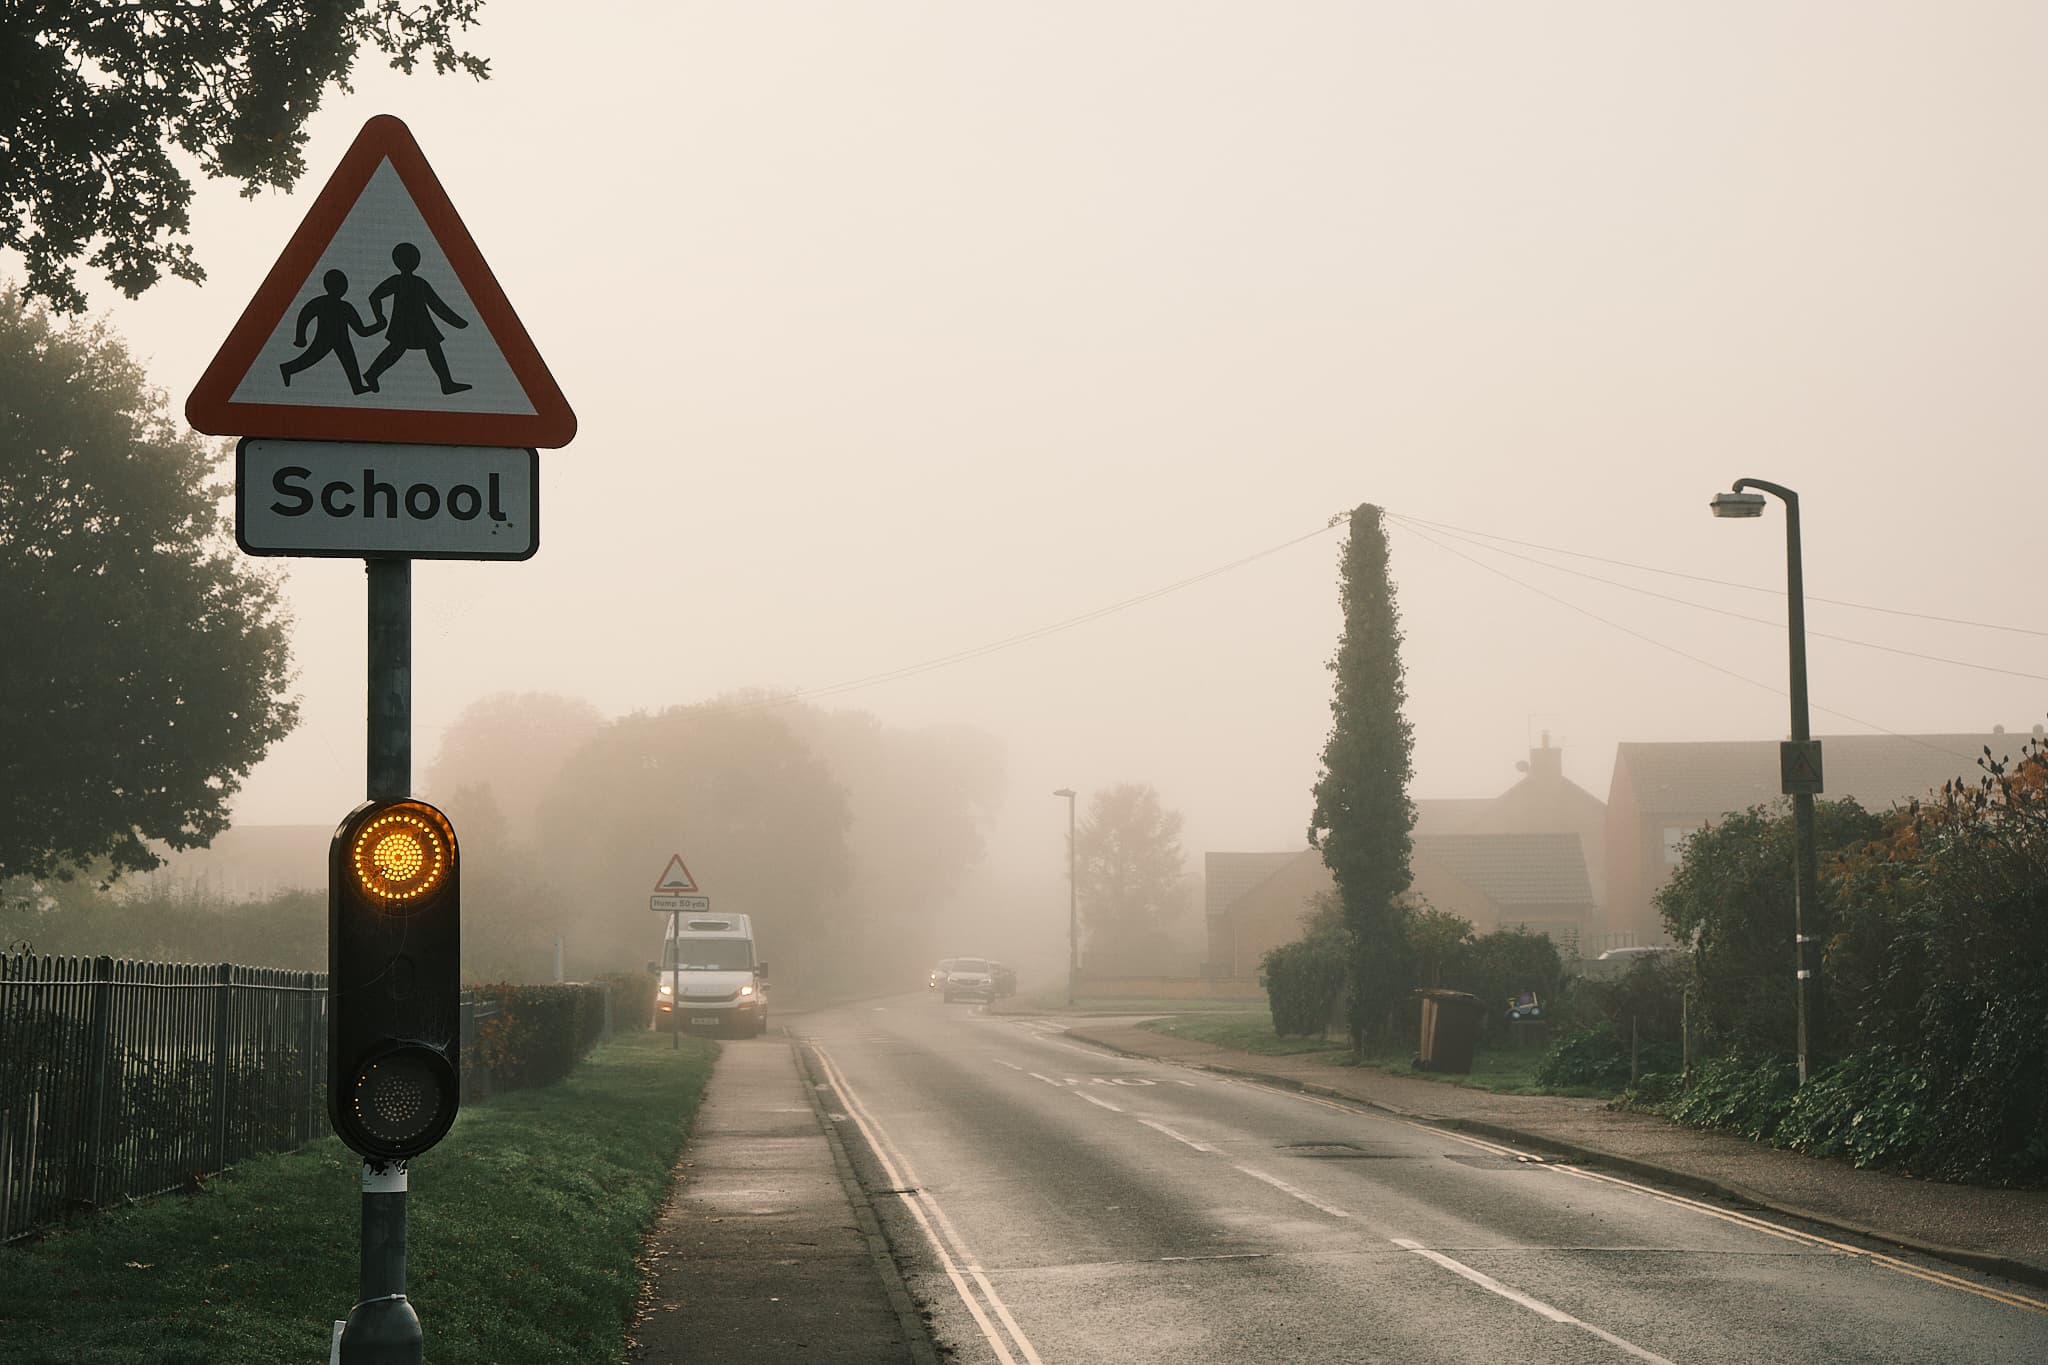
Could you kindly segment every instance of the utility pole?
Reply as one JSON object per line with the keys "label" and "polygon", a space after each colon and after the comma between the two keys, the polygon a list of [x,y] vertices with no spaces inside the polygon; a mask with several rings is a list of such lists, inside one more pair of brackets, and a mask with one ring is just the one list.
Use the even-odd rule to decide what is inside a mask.
{"label": "utility pole", "polygon": [[1078,952],[1078,912],[1075,833],[1076,829],[1075,805],[1077,793],[1072,787],[1054,790],[1053,795],[1067,799],[1069,807],[1069,877],[1070,899],[1069,934],[1070,956],[1068,978],[1067,1003],[1070,1008],[1075,1004],[1079,965]]}

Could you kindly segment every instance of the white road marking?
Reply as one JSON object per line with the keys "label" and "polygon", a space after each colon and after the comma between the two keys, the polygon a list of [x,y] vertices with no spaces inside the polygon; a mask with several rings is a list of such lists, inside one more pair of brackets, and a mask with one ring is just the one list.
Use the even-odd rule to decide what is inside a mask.
{"label": "white road marking", "polygon": [[[947,1236],[960,1248],[960,1260],[1006,1329],[1026,1365],[1044,1364],[934,1197],[919,1188],[906,1158],[888,1141],[879,1124],[823,1049],[811,1044],[828,1079],[841,1096],[887,1175],[929,1242],[947,1276],[978,1327],[1003,1365],[1018,1365],[1018,1360],[967,1284],[947,1242]],[[933,1224],[934,1218],[945,1228],[945,1238]]]}
{"label": "white road marking", "polygon": [[1113,1112],[1120,1113],[1125,1112],[1122,1108],[1114,1104],[1096,1097],[1084,1091],[1075,1090],[1070,1093],[1096,1106]]}
{"label": "white road marking", "polygon": [[1931,1283],[2034,1313],[2048,1314],[2048,1301],[1987,1285],[1881,1253],[1784,1226],[1608,1174],[1546,1161],[1539,1155],[1443,1128],[1386,1114],[1273,1085],[1247,1080],[1234,1082],[1341,1112],[1397,1124],[1497,1155],[1512,1157],[1566,1177],[1606,1184],[1785,1241],[1806,1246],[1826,1249]]}
{"label": "white road marking", "polygon": [[1140,1117],[1138,1121],[1142,1124],[1166,1135],[1200,1152],[1215,1152],[1216,1148],[1210,1145],[1185,1136],[1167,1125],[1153,1120]]}
{"label": "white road marking", "polygon": [[1005,1066],[1014,1071],[1022,1072],[1026,1069],[1019,1065],[1000,1058],[994,1059],[997,1064]]}
{"label": "white road marking", "polygon": [[1579,1328],[1607,1342],[1635,1358],[1657,1365],[1675,1365],[1669,1359],[1653,1353],[1603,1329],[1584,1322],[1561,1310],[1505,1285],[1477,1270],[1409,1239],[1391,1238],[1393,1243],[1442,1267],[1493,1293],[1554,1322]]}
{"label": "white road marking", "polygon": [[1235,1170],[1251,1176],[1333,1217],[1349,1219],[1352,1215],[1348,1212],[1324,1203],[1296,1187],[1269,1174],[1248,1166],[1232,1163]]}
{"label": "white road marking", "polygon": [[1053,1078],[1034,1071],[1025,1073],[1032,1077],[1052,1086],[1061,1087],[1061,1082]]}

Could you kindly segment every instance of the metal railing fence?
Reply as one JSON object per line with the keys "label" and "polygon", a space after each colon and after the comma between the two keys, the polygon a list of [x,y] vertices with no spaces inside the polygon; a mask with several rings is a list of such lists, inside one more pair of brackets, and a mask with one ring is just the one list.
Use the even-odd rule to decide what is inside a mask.
{"label": "metal railing fence", "polygon": [[224,964],[174,964],[23,955],[0,955],[0,1242],[9,1241],[72,1212],[189,1187],[252,1154],[295,1149],[325,1133],[326,974]]}

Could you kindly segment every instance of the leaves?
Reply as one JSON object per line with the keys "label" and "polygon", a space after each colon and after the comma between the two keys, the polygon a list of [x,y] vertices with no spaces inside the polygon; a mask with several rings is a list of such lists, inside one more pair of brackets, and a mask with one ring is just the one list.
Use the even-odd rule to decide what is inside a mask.
{"label": "leaves", "polygon": [[1401,639],[1381,509],[1364,503],[1354,510],[1340,569],[1340,600],[1344,622],[1337,653],[1329,665],[1334,676],[1332,727],[1325,746],[1308,835],[1311,846],[1320,849],[1340,892],[1350,939],[1350,1024],[1355,1051],[1385,1030],[1406,972],[1406,947],[1399,899],[1411,883],[1409,862],[1414,811],[1406,791],[1412,772],[1412,728],[1402,713],[1406,677],[1399,653]]}
{"label": "leaves", "polygon": [[145,839],[182,849],[204,845],[227,825],[227,804],[248,772],[297,722],[296,702],[281,696],[292,675],[277,576],[246,567],[226,535],[217,447],[185,431],[120,341],[103,324],[58,328],[17,292],[0,292],[0,582],[0,617],[8,631],[0,661],[0,832],[0,875],[44,876],[107,858],[114,874],[156,865]]}
{"label": "leaves", "polygon": [[488,63],[455,47],[456,34],[475,25],[483,0],[371,0],[345,5],[318,0],[276,0],[262,5],[109,6],[68,4],[0,8],[0,50],[12,87],[0,125],[0,180],[7,202],[0,220],[0,248],[19,252],[27,265],[26,295],[72,313],[85,307],[74,270],[82,256],[132,298],[168,274],[195,282],[205,276],[186,241],[193,190],[181,163],[189,157],[207,177],[239,180],[245,194],[292,187],[303,173],[304,125],[331,85],[345,90],[359,52],[373,48],[406,73],[428,57],[436,70],[487,78]]}

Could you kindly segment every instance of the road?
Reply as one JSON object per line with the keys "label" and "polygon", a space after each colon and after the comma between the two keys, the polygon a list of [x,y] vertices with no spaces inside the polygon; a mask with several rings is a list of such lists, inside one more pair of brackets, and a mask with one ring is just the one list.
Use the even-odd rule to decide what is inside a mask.
{"label": "road", "polygon": [[1384,1362],[2028,1362],[2048,1361],[2048,1293],[1883,1251],[1822,1231],[1535,1157],[1500,1145],[1252,1082],[1114,1055],[1066,1040],[1057,1021],[990,1016],[979,1006],[910,997],[805,1015],[789,1024],[827,1090],[826,1100],[940,1343],[960,1361],[1030,1365]]}

